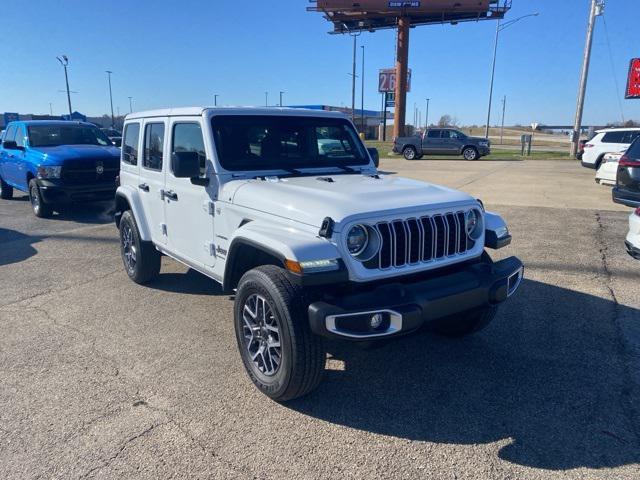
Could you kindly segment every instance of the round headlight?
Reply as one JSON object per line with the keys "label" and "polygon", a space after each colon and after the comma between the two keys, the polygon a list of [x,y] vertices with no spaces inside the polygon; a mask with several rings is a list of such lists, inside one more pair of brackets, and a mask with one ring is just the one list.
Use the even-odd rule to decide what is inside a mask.
{"label": "round headlight", "polygon": [[366,227],[362,225],[356,225],[349,230],[347,237],[347,246],[349,253],[353,256],[357,256],[363,252],[366,248],[368,243],[369,238],[368,231]]}
{"label": "round headlight", "polygon": [[466,213],[466,232],[468,237],[476,241],[482,235],[483,225],[481,214],[477,210],[473,209]]}

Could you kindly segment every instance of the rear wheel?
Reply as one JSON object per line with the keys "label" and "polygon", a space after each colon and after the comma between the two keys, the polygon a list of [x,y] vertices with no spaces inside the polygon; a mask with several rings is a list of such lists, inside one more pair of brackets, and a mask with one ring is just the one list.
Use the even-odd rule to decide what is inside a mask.
{"label": "rear wheel", "polygon": [[323,374],[326,360],[326,352],[323,339],[313,334],[309,326],[303,297],[304,293],[300,286],[292,284],[282,268],[271,265],[264,265],[249,271],[241,278],[235,299],[234,314],[234,323],[238,347],[245,368],[254,385],[263,393],[278,402],[288,401],[305,395],[315,389],[320,382]]}
{"label": "rear wheel", "polygon": [[152,243],[143,241],[140,236],[134,217],[130,211],[126,211],[122,216],[120,223],[120,232],[121,254],[124,266],[129,277],[135,282],[139,284],[144,284],[149,282],[156,278],[159,274],[161,266],[161,256]]}
{"label": "rear wheel", "polygon": [[12,198],[13,196],[13,188],[9,185],[1,178],[0,179],[0,198],[3,199],[7,200]]}
{"label": "rear wheel", "polygon": [[42,197],[38,186],[35,179],[31,179],[29,182],[29,198],[32,208],[33,212],[37,217],[42,218],[50,218],[53,212],[52,206],[44,202]]}
{"label": "rear wheel", "polygon": [[470,311],[465,312],[453,318],[449,318],[436,322],[431,326],[431,330],[438,334],[449,337],[455,338],[464,337],[480,331],[487,327],[495,317],[497,311],[497,307],[485,307]]}

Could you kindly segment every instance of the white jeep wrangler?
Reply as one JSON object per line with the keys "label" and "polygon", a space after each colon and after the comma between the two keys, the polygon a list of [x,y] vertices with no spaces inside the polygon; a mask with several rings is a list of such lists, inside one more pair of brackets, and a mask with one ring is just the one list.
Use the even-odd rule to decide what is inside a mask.
{"label": "white jeep wrangler", "polygon": [[484,249],[505,247],[512,239],[501,217],[485,211],[481,202],[461,192],[423,182],[381,174],[376,169],[377,151],[364,148],[351,121],[341,114],[293,109],[242,109],[180,108],[127,115],[123,134],[120,184],[116,196],[116,223],[120,231],[122,259],[130,279],[143,285],[159,275],[162,253],[219,282],[225,292],[235,292],[234,325],[239,349],[248,375],[262,392],[280,402],[307,394],[319,384],[326,363],[325,338],[364,342],[386,340],[426,327],[443,334],[461,336],[480,330],[493,319],[498,305],[516,292],[523,277],[523,264],[515,257],[494,263]]}

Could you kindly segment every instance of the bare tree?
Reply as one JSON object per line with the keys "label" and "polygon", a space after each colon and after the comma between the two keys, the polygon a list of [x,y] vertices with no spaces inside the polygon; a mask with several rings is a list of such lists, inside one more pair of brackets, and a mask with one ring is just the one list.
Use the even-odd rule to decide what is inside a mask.
{"label": "bare tree", "polygon": [[442,116],[438,122],[438,126],[440,127],[444,127],[451,126],[452,124],[452,118],[450,115],[446,114]]}

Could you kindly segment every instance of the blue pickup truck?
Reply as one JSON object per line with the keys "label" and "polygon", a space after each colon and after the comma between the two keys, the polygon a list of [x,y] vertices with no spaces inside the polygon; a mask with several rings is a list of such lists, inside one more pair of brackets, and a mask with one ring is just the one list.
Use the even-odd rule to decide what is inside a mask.
{"label": "blue pickup truck", "polygon": [[34,214],[39,217],[50,217],[57,206],[75,202],[85,202],[114,198],[119,171],[120,151],[99,128],[89,123],[65,121],[17,121],[7,124],[0,151],[0,199],[12,199],[14,189],[28,193]]}

